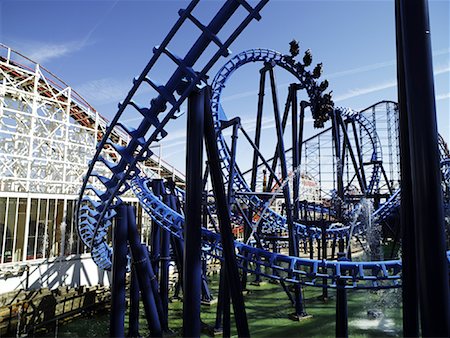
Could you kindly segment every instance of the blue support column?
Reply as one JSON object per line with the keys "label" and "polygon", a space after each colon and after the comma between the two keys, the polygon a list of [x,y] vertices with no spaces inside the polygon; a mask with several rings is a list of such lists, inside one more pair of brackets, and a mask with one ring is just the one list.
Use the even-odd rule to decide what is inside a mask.
{"label": "blue support column", "polygon": [[161,230],[157,223],[156,222],[152,220],[151,222],[152,226],[151,231],[151,262],[156,276],[158,276],[159,272],[159,263],[158,265],[160,258],[160,244]]}
{"label": "blue support column", "polygon": [[406,101],[406,93],[404,71],[400,8],[400,0],[395,0],[397,64],[398,98],[400,142],[401,198],[400,223],[402,238],[402,295],[403,335],[406,337],[415,337],[419,336],[419,299],[417,285],[417,271],[416,260],[414,219],[413,214],[412,190],[410,159],[410,154],[408,124],[408,115]]}
{"label": "blue support column", "polygon": [[[292,128],[292,170],[295,172],[300,165],[301,159],[301,147],[303,136],[303,128],[304,108],[302,103],[301,105],[300,120],[300,127],[298,121],[298,107],[297,92],[300,87],[296,84],[291,84],[289,87],[289,92],[291,108]],[[308,316],[304,308],[304,307],[300,285],[294,285],[294,299],[295,313],[290,317],[295,320],[298,320],[302,317]],[[294,221],[299,221],[299,201],[300,179],[300,173],[299,173],[293,177],[293,215]],[[298,247],[298,239],[295,234],[295,241]]]}
{"label": "blue support column", "polygon": [[[348,311],[347,296],[347,292],[345,288],[346,283],[344,278],[337,277],[336,302],[336,338],[348,338]],[[338,261],[345,261],[349,259],[345,258],[345,253],[341,252],[338,255]]]}
{"label": "blue support column", "polygon": [[422,335],[428,337],[446,337],[450,336],[449,287],[448,267],[444,229],[443,204],[439,158],[434,85],[432,61],[429,17],[428,12],[428,2],[424,0],[401,0],[400,4],[403,62],[408,118],[412,190],[416,244],[420,318]]}
{"label": "blue support column", "polygon": [[201,303],[205,305],[210,305],[211,299],[212,301],[212,296],[208,286],[207,269],[207,259],[206,255],[202,255],[202,274],[201,295]]}
{"label": "blue support column", "polygon": [[[183,269],[183,251],[184,253],[183,245],[181,240],[175,236],[170,236],[170,241],[173,252],[175,263],[177,268],[178,276],[177,282],[175,287],[174,298],[179,298],[179,293],[182,287],[183,281],[182,283]],[[172,195],[170,199],[171,203],[170,207],[180,213],[181,211],[181,205],[178,200],[175,194],[175,184],[172,180],[168,180],[167,186],[171,192]]]}
{"label": "blue support column", "polygon": [[234,316],[236,323],[237,332],[239,337],[250,337],[244,300],[241,288],[241,285],[235,252],[234,239],[231,228],[230,212],[228,206],[220,163],[220,159],[217,144],[217,136],[214,127],[214,123],[211,111],[209,93],[204,103],[205,105],[205,129],[204,127],[206,149],[207,151],[211,177],[215,198],[223,251],[225,269],[234,311]]}
{"label": "blue support column", "polygon": [[157,286],[157,281],[154,274],[146,246],[141,244],[135,221],[135,216],[133,208],[129,206],[128,211],[128,238],[132,255],[133,262],[135,267],[141,293],[144,309],[148,324],[148,327],[153,337],[162,337],[162,331],[160,319],[161,318],[160,313],[162,312],[158,309],[157,302],[157,287],[155,293],[154,285],[152,285],[152,281],[155,281]]}
{"label": "blue support column", "polygon": [[140,294],[138,278],[136,273],[136,269],[132,263],[131,271],[130,294],[130,298],[129,321],[128,319],[129,324],[128,337],[140,337],[139,332],[139,310]]}
{"label": "blue support column", "polygon": [[216,315],[215,324],[214,328],[215,332],[218,332],[222,331],[222,327],[223,305],[224,290],[225,284],[225,279],[224,272],[225,274],[224,265],[222,262],[220,270],[219,283],[218,302],[217,300]]}
{"label": "blue support column", "polygon": [[[168,314],[169,292],[169,274],[170,252],[170,234],[166,230],[162,230],[161,235],[161,256],[160,263],[161,261],[160,270],[160,294],[162,305],[162,310],[164,318],[164,322],[168,324]],[[165,332],[170,328],[166,327],[162,327]]]}
{"label": "blue support column", "polygon": [[127,247],[127,206],[123,204],[117,208],[117,216],[113,234],[113,258],[112,273],[111,302],[110,325],[110,337],[124,337],[124,327],[126,303],[125,297],[126,289],[126,277],[127,255],[128,250]]}
{"label": "blue support column", "polygon": [[180,291],[182,290],[183,282],[183,254],[184,250],[183,248],[182,241],[178,238],[172,235],[171,239],[171,243],[175,256],[178,275],[177,282],[176,282],[174,294],[172,298],[175,299],[180,299]]}
{"label": "blue support column", "polygon": [[[162,327],[163,331],[168,331],[168,313],[169,291],[169,273],[170,251],[170,233],[164,229],[160,229],[160,255],[159,259],[160,265],[160,274],[159,291],[161,300],[162,310],[162,319],[161,323],[165,326]],[[165,194],[165,188],[162,179],[156,179],[152,181],[153,185],[153,190],[156,196],[160,196],[163,200],[165,204],[172,208],[175,208],[172,204],[171,197],[173,196]]]}
{"label": "blue support column", "polygon": [[188,105],[187,128],[186,183],[186,200],[185,217],[184,242],[183,311],[183,336],[188,337],[199,337],[201,329],[200,313],[201,297],[201,240],[202,190],[203,136],[204,113],[205,109],[205,88],[201,90],[193,91],[189,97]]}

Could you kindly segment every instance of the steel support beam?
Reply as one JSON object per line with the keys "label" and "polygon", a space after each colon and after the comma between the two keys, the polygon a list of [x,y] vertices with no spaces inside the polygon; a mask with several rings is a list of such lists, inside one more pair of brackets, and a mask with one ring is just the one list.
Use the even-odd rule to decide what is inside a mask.
{"label": "steel support beam", "polygon": [[130,301],[129,320],[128,337],[139,337],[139,309],[140,295],[139,284],[137,274],[134,265],[132,265],[131,270],[130,293]]}
{"label": "steel support beam", "polygon": [[[291,106],[292,130],[292,169],[295,173],[300,165],[300,160],[301,156],[300,151],[303,134],[303,130],[299,131],[297,91],[300,88],[298,84],[291,84],[289,87],[288,102]],[[294,221],[299,221],[299,200],[300,178],[300,172],[293,177],[293,217]],[[304,309],[304,307],[300,285],[294,285],[294,300],[295,312],[294,316],[298,318],[303,317],[307,315]],[[300,128],[303,128],[304,109],[301,108],[300,117]],[[296,235],[295,242],[298,248],[298,239]]]}
{"label": "steel support beam", "polygon": [[397,65],[398,98],[400,151],[401,189],[400,219],[401,235],[402,257],[402,303],[403,325],[403,335],[406,337],[419,337],[419,301],[417,279],[414,218],[411,210],[414,210],[412,198],[412,189],[408,124],[408,118],[404,69],[403,60],[403,53],[402,32],[400,10],[400,0],[395,0],[396,31]]}
{"label": "steel support beam", "polygon": [[[283,182],[288,179],[287,164],[286,162],[282,123],[279,112],[277,94],[276,90],[274,73],[273,68],[269,68],[269,74],[270,78],[275,121],[277,134],[277,139],[280,161],[282,178]],[[286,207],[286,216],[288,225],[289,239],[289,254],[292,256],[298,257],[298,243],[293,221],[292,208],[289,185],[285,184],[283,187],[283,190]]]}
{"label": "steel support beam", "polygon": [[[165,331],[168,331],[168,314],[169,292],[169,274],[170,252],[170,234],[166,229],[161,229],[161,246],[160,269],[160,283],[159,283],[162,306],[163,317],[162,324],[166,324],[161,328]],[[170,205],[170,201],[171,195],[164,195],[165,203],[173,208],[175,206]]]}
{"label": "steel support beam", "polygon": [[255,191],[256,187],[257,172],[258,166],[258,154],[256,149],[259,149],[261,136],[262,122],[262,118],[264,99],[265,91],[266,67],[265,67],[260,70],[260,80],[258,96],[258,101],[257,114],[255,136],[255,140],[254,142],[255,148],[253,152],[253,156],[252,167],[253,169],[251,177],[251,181],[250,186],[252,191]]}
{"label": "steel support beam", "polygon": [[136,270],[136,274],[138,278],[139,286],[149,329],[153,337],[162,337],[162,327],[161,323],[162,317],[162,312],[161,301],[158,292],[158,286],[156,276],[154,273],[147,247],[146,245],[141,244],[135,221],[136,219],[133,207],[127,207],[128,219],[128,239],[131,251],[133,263]]}
{"label": "steel support beam", "polygon": [[111,300],[110,325],[110,337],[124,337],[124,329],[125,317],[126,301],[125,297],[126,291],[126,277],[127,255],[128,248],[127,243],[127,223],[128,219],[127,212],[127,206],[123,204],[118,207],[117,214],[117,221],[114,228],[113,239],[113,249],[112,283]]}
{"label": "steel support beam", "polygon": [[187,133],[186,174],[186,197],[185,220],[184,238],[183,289],[183,336],[188,337],[199,337],[201,330],[200,312],[201,298],[201,237],[202,193],[203,135],[204,116],[205,110],[204,104],[205,100],[205,88],[198,90],[194,90],[190,95],[188,99]]}
{"label": "steel support beam", "polygon": [[[405,1],[401,0],[399,4],[398,18],[401,31],[399,48],[403,61],[402,71],[405,94],[399,97],[407,111],[407,121],[409,137],[411,173],[411,191],[414,214],[414,219],[418,285],[420,305],[420,319],[422,335],[428,337],[448,337],[450,333],[449,290],[448,261],[447,263],[444,229],[443,204],[439,159],[437,127],[429,19],[428,12],[428,2],[424,0]],[[401,113],[401,123],[402,128],[405,124],[405,114]]]}
{"label": "steel support beam", "polygon": [[234,315],[236,323],[237,331],[239,337],[249,337],[249,332],[246,311],[240,283],[239,273],[235,253],[234,238],[231,229],[230,211],[229,210],[225,190],[217,143],[217,136],[214,127],[214,123],[212,115],[210,111],[210,101],[208,92],[207,98],[204,103],[205,107],[205,126],[204,128],[206,148],[210,167],[210,172],[219,222],[223,252],[225,269],[234,311]]}
{"label": "steel support beam", "polygon": [[[337,283],[336,296],[336,326],[335,330],[337,338],[348,338],[348,315],[347,292],[345,286],[346,284],[345,279],[338,277],[336,283]],[[338,255],[340,261],[345,260],[345,253],[341,252]]]}

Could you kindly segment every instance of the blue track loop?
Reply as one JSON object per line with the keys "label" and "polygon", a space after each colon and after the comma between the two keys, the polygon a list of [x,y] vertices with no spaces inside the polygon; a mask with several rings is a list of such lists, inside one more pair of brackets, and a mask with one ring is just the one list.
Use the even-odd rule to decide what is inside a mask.
{"label": "blue track loop", "polygon": [[[179,12],[180,17],[162,43],[153,50],[154,54],[141,74],[133,80],[132,87],[104,134],[84,179],[77,208],[78,231],[83,241],[91,250],[94,260],[101,269],[110,269],[112,252],[106,241],[106,235],[115,215],[114,208],[121,203],[120,196],[129,189],[129,181],[143,205],[157,223],[169,230],[181,239],[184,218],[167,207],[141,186],[139,163],[151,156],[150,145],[166,137],[165,127],[170,120],[177,118],[180,107],[194,87],[202,83],[208,72],[220,57],[229,55],[228,48],[251,21],[260,18],[259,12],[269,0],[258,1],[254,8],[243,0],[228,0],[208,25],[204,25],[191,14],[200,0],[194,0],[183,10]],[[248,260],[248,271],[293,282],[319,286],[323,277],[331,280],[331,287],[335,278],[345,271],[349,273],[351,287],[365,288],[398,287],[400,261],[361,263],[342,263],[308,260],[275,254],[237,243],[240,261]],[[213,82],[212,107],[224,173],[228,173],[229,159],[229,150],[220,131],[220,116],[224,116],[220,103],[220,95],[227,79],[238,67],[251,62],[270,62],[285,69],[295,76],[304,87],[311,99],[319,95],[315,90],[316,84],[309,73],[281,54],[267,49],[245,51],[231,59],[219,72]],[[186,21],[192,22],[201,32],[200,36],[184,57],[177,56],[166,48]],[[381,150],[374,126],[357,113],[346,109],[337,110],[346,119],[355,119],[366,130],[373,148],[371,159],[381,159]],[[249,13],[223,43],[216,35],[241,5]],[[161,57],[168,58],[174,63],[176,70],[167,77],[164,85],[160,85],[151,79],[151,70],[156,68]],[[286,219],[267,208],[263,218],[262,228],[269,231],[286,228]],[[150,86],[156,94],[148,107],[142,107],[132,99],[141,86]],[[222,257],[219,235],[204,230],[204,238],[209,248],[208,253],[213,256]],[[140,114],[141,119],[137,129],[127,128],[121,121],[121,117],[126,108],[131,108]],[[398,192],[379,210],[378,218],[386,217],[398,207],[400,197]],[[197,71],[197,61],[211,42],[218,47],[216,53]],[[297,232],[304,237],[320,237],[321,229],[297,224]],[[111,138],[114,128],[118,128],[128,136],[129,141],[126,145],[117,143]],[[370,192],[377,187],[380,175],[379,168],[374,165],[368,188]],[[349,226],[328,229],[328,236],[342,237],[348,234]],[[246,191],[250,190],[237,169],[235,184],[238,190]],[[242,200],[259,208],[263,204],[256,195]],[[443,157],[443,168],[448,168],[444,177],[450,177],[447,163]],[[325,266],[328,272],[324,277],[318,268]],[[378,281],[393,281],[384,286]]]}
{"label": "blue track loop", "polygon": [[[227,81],[236,70],[249,63],[268,63],[278,66],[292,74],[307,92],[312,101],[320,94],[317,82],[309,71],[304,68],[301,64],[293,62],[290,57],[269,49],[251,49],[238,54],[232,58],[219,70],[212,83],[212,110],[217,136],[217,142],[222,164],[222,169],[225,180],[228,178],[231,155],[221,130],[221,120],[225,115],[220,103],[221,95]],[[366,193],[371,194],[378,186],[381,173],[379,160],[382,159],[381,146],[374,125],[362,115],[355,111],[348,108],[336,108],[336,112],[341,115],[343,119],[349,121],[353,120],[358,123],[370,140],[371,149],[366,156],[365,162],[373,162],[372,172]],[[278,214],[269,208],[265,208],[264,202],[257,195],[240,195],[238,198],[240,202],[250,206],[255,210],[264,210],[264,214],[258,214],[261,219],[259,225],[262,232],[271,233],[275,231],[287,230],[286,218]],[[321,238],[321,229],[317,227],[310,227],[297,223],[296,227],[298,235],[303,238]],[[341,238],[347,236],[351,226],[340,226],[327,229],[327,238]],[[237,169],[233,184],[236,190],[250,192],[251,190],[240,171]],[[348,215],[350,219],[352,215]]]}
{"label": "blue track loop", "polygon": [[[269,0],[258,1],[254,7],[244,0],[228,0],[207,25],[202,24],[192,13],[200,0],[194,0],[184,9],[179,11],[179,18],[162,43],[153,50],[154,54],[140,75],[134,79],[132,87],[124,101],[120,103],[118,111],[108,127],[89,166],[81,188],[77,210],[78,227],[81,239],[93,251],[93,257],[98,265],[106,270],[111,268],[111,250],[104,247],[105,235],[114,215],[113,209],[121,203],[120,196],[129,189],[127,181],[139,174],[138,163],[151,156],[150,145],[164,138],[168,133],[163,129],[170,120],[176,118],[181,105],[192,90],[204,80],[207,73],[220,57],[230,55],[228,48],[253,19],[260,19],[260,11]],[[176,56],[166,48],[177,34],[186,21],[195,23],[201,35],[183,57]],[[161,58],[169,58],[176,68],[174,72],[167,77],[164,85],[159,85],[151,79],[152,70],[157,67]],[[241,6],[247,14],[223,42],[217,35],[219,32]],[[132,100],[141,86],[150,86],[156,94],[148,107],[142,107]],[[122,113],[128,108],[133,108],[140,114],[141,120],[137,129],[128,129],[121,121]],[[130,136],[127,145],[117,144],[110,137],[114,128],[119,128]],[[211,43],[216,45],[217,51],[208,59],[203,67],[198,65],[197,62]]]}

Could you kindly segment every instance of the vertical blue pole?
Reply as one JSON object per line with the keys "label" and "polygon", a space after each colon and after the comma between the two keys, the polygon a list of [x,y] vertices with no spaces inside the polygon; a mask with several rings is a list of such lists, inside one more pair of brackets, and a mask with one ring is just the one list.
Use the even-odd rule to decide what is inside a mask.
{"label": "vertical blue pole", "polygon": [[402,44],[408,118],[412,187],[412,194],[414,210],[418,280],[420,305],[420,314],[422,334],[427,337],[446,337],[450,336],[449,287],[449,281],[444,228],[443,203],[439,157],[434,85],[431,48],[430,28],[428,12],[428,2],[424,0],[401,0],[400,9],[402,32]]}
{"label": "vertical blue pole", "polygon": [[[337,277],[336,302],[336,337],[340,338],[344,338],[348,337],[348,315],[347,296],[347,292],[345,288],[346,283],[344,278]],[[342,252],[338,253],[338,261],[342,261],[349,260],[345,258],[345,253]]]}
{"label": "vertical blue pole", "polygon": [[140,298],[139,283],[137,278],[136,269],[132,263],[131,271],[130,294],[130,299],[129,322],[129,326],[128,337],[139,337],[139,304]]}
{"label": "vertical blue pole", "polygon": [[161,230],[157,223],[156,222],[152,220],[151,225],[152,223],[151,234],[151,261],[155,275],[158,276],[159,272],[159,268],[158,264],[160,259],[160,242]]}
{"label": "vertical blue pole", "polygon": [[221,263],[219,282],[219,289],[217,305],[216,312],[216,317],[214,329],[217,333],[218,332],[222,330],[222,324],[223,306],[224,290],[226,281],[225,280],[225,268],[224,263]]}
{"label": "vertical blue pole", "polygon": [[[160,235],[161,239],[160,246],[160,276],[159,291],[161,300],[161,304],[162,318],[161,322],[163,326],[162,328],[164,331],[168,331],[168,323],[169,281],[169,273],[170,251],[170,236],[169,232],[163,229],[160,229]],[[153,189],[156,196],[162,197],[165,204],[172,208],[173,208],[171,197],[173,196],[165,194],[165,188],[162,179],[157,180],[153,180]]]}
{"label": "vertical blue pole", "polygon": [[415,232],[413,211],[411,172],[408,124],[408,116],[406,98],[405,78],[403,60],[403,48],[401,27],[400,4],[400,0],[395,0],[396,33],[397,63],[398,99],[399,118],[400,144],[401,196],[400,222],[402,239],[401,243],[402,247],[402,291],[403,333],[404,337],[415,337],[419,336],[419,299],[417,285],[417,275],[415,241]]}
{"label": "vertical blue pole", "polygon": [[110,327],[110,337],[124,337],[124,326],[126,302],[125,296],[126,290],[126,277],[127,255],[127,205],[122,204],[118,208],[116,222],[114,229],[113,238],[112,286],[111,299]]}
{"label": "vertical blue pole", "polygon": [[135,221],[135,216],[133,208],[129,206],[128,211],[128,237],[134,265],[136,270],[136,275],[137,275],[146,317],[148,323],[148,327],[153,337],[162,337],[162,332],[160,318],[156,300],[155,298],[157,294],[152,286],[152,281],[156,281],[146,246],[141,244]]}
{"label": "vertical blue pole", "polygon": [[185,214],[184,245],[183,308],[183,336],[188,337],[199,337],[201,328],[200,314],[201,296],[201,240],[202,186],[203,134],[205,90],[194,90],[190,95],[188,101],[187,132],[186,177],[186,203]]}
{"label": "vertical blue pole", "polygon": [[[300,123],[301,130],[297,131],[299,127],[298,122],[298,110],[297,89],[299,88],[297,84],[291,84],[289,87],[289,95],[291,99],[291,105],[292,109],[291,113],[292,123],[292,170],[295,171],[300,164],[300,149],[303,136],[303,120],[302,116],[304,115],[303,109],[301,110]],[[295,311],[293,318],[297,320],[307,315],[304,309],[304,307],[300,285],[296,284],[294,286]],[[299,199],[300,177],[300,172],[293,177],[293,215],[294,221],[299,221]],[[295,242],[298,244],[298,239],[295,233],[296,238]]]}
{"label": "vertical blue pole", "polygon": [[[161,253],[160,279],[160,295],[162,303],[162,310],[164,318],[164,323],[168,323],[168,313],[169,291],[169,274],[170,252],[170,234],[166,230],[162,230],[161,247],[162,248]],[[168,330],[168,326],[164,327],[163,326],[163,330]]]}
{"label": "vertical blue pole", "polygon": [[[282,175],[282,179],[285,180],[288,178],[287,166],[284,143],[283,136],[283,130],[279,112],[277,94],[276,90],[274,72],[272,67],[270,67],[269,72],[271,87],[274,112],[277,136],[278,152],[280,160],[281,171]],[[293,217],[293,211],[291,202],[289,185],[287,184],[283,187],[283,191],[286,207],[286,216],[288,225],[289,243],[289,255],[293,256],[298,257],[298,242],[297,237],[295,231]]]}
{"label": "vertical blue pole", "polygon": [[219,222],[223,252],[224,262],[230,294],[232,299],[237,331],[239,337],[250,337],[244,300],[241,287],[237,261],[235,253],[234,238],[231,229],[230,210],[229,212],[220,162],[220,158],[217,143],[217,137],[214,126],[214,122],[210,110],[209,92],[204,103],[206,112],[205,117],[205,126],[204,131],[206,148],[210,167],[210,171]]}
{"label": "vertical blue pole", "polygon": [[178,299],[179,297],[180,299],[179,294],[182,289],[183,281],[182,283],[183,275],[183,253],[184,251],[182,241],[178,238],[172,235],[171,239],[171,243],[175,256],[178,276],[177,278],[177,282],[175,286],[175,291],[173,297],[174,298]]}
{"label": "vertical blue pole", "polygon": [[[321,233],[321,241],[322,255],[322,259],[325,260],[327,259],[327,242],[326,231],[327,227],[325,222],[322,220],[320,221]],[[328,295],[327,278],[324,278],[323,281],[324,286],[323,288],[322,298],[323,302],[328,300]],[[326,267],[323,272],[326,274]]]}

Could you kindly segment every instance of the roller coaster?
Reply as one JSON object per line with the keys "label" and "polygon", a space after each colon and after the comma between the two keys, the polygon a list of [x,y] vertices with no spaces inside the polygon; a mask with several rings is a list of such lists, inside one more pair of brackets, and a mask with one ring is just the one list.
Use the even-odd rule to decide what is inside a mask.
{"label": "roller coaster", "polygon": [[[141,74],[133,80],[132,87],[105,131],[87,171],[80,193],[77,213],[79,234],[98,266],[113,273],[113,300],[111,330],[112,336],[123,336],[124,290],[125,271],[131,267],[133,293],[138,299],[140,290],[152,335],[159,336],[168,329],[168,287],[169,261],[175,261],[180,285],[184,285],[185,318],[184,336],[198,335],[199,323],[195,324],[200,299],[209,300],[210,296],[205,276],[206,268],[200,262],[222,261],[217,328],[223,327],[225,336],[229,330],[229,298],[233,304],[238,335],[249,336],[241,288],[245,287],[248,274],[279,281],[292,301],[297,318],[305,315],[300,286],[321,287],[326,298],[328,288],[336,288],[341,298],[347,289],[384,289],[402,287],[402,262],[395,254],[400,241],[399,221],[401,196],[399,106],[394,102],[383,101],[361,111],[334,106],[326,79],[321,81],[322,63],[312,67],[312,53],[307,49],[301,61],[297,61],[298,45],[292,41],[290,55],[267,49],[251,49],[238,54],[228,60],[209,84],[208,72],[221,58],[230,56],[229,47],[252,20],[261,20],[260,11],[268,1],[260,1],[253,7],[245,1],[228,0],[206,26],[192,14],[199,1],[195,0],[179,13],[179,18],[162,43],[153,49],[153,55]],[[167,137],[166,125],[180,116],[181,105],[188,100],[186,191],[176,187],[174,182],[146,177],[139,167],[152,153],[149,147]],[[260,64],[257,116],[253,139],[238,116],[229,118],[222,104],[222,93],[230,76],[247,64]],[[152,244],[149,249],[140,243],[132,208],[123,204],[120,196],[131,189],[153,221]],[[265,92],[268,75],[276,135],[276,143],[272,158],[264,154],[261,139]],[[183,57],[176,55],[167,48],[188,21],[199,29],[199,37]],[[444,207],[449,210],[450,188],[450,154],[444,139],[438,139]],[[281,114],[274,70],[287,72],[294,80],[289,87],[284,110]],[[164,85],[152,81],[152,72],[165,62],[173,63],[175,70],[167,75]],[[149,107],[141,106],[132,99],[142,87],[149,87],[152,93]],[[244,169],[244,160],[237,155],[244,141],[253,154],[250,169]],[[305,114],[309,111],[312,115],[317,133],[309,138],[304,137]],[[125,112],[133,112],[142,119],[135,130],[123,123]],[[392,251],[387,261],[379,253],[383,237],[390,240]],[[364,249],[372,260],[362,261],[351,258],[354,248]],[[237,26],[225,39],[218,33],[229,21]],[[202,153],[203,133],[198,131],[203,129],[208,160],[202,175]],[[313,196],[305,200],[305,181],[313,182]],[[113,137],[117,130],[128,135],[129,143],[119,142]],[[247,12],[242,21],[230,20],[239,9]],[[244,237],[236,240],[231,229],[242,229]],[[212,55],[204,52],[210,44],[216,48]],[[107,239],[110,231],[114,232],[112,248]],[[307,99],[300,100],[300,92],[305,93]],[[450,251],[447,251],[447,264],[450,265]],[[212,182],[212,189],[207,189],[207,181]],[[283,205],[281,212],[275,205]]]}

